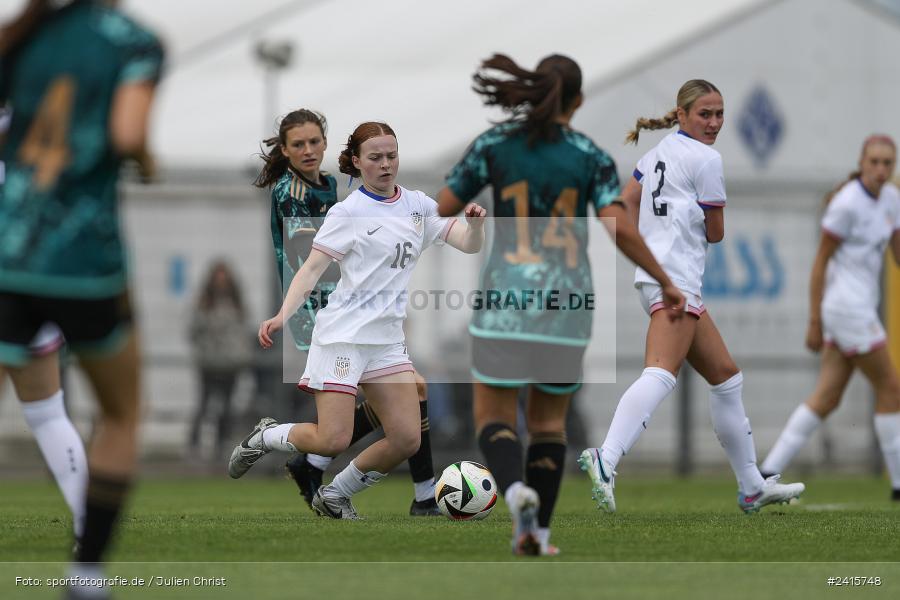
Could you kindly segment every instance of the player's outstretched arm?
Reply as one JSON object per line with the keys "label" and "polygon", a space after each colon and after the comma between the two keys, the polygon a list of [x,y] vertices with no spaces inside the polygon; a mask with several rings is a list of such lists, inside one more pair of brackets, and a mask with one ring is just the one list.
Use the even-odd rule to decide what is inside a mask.
{"label": "player's outstretched arm", "polygon": [[446,241],[453,247],[465,253],[471,254],[479,252],[483,246],[484,238],[484,222],[486,214],[486,209],[475,203],[470,203],[465,208],[463,212],[467,222],[467,226],[464,230],[458,227],[451,228]]}
{"label": "player's outstretched arm", "polygon": [[611,217],[613,225],[604,219],[608,231],[623,254],[643,269],[661,285],[663,293],[663,300],[669,309],[669,317],[673,320],[682,318],[684,312],[685,300],[683,295],[680,291],[671,281],[643,240],[624,207],[621,203],[612,203],[602,208],[598,213],[600,217],[606,219]]}
{"label": "player's outstretched arm", "polygon": [[264,348],[269,348],[272,344],[271,336],[282,328],[286,319],[293,315],[306,300],[333,259],[319,250],[313,249],[308,258],[294,277],[291,282],[281,308],[275,316],[263,322],[260,326],[258,334],[259,343]]}
{"label": "player's outstretched arm", "polygon": [[446,186],[439,191],[437,198],[438,208],[438,212],[441,217],[449,217],[458,214],[463,208],[465,203],[456,196],[456,194],[448,187]]}
{"label": "player's outstretched arm", "polygon": [[836,237],[827,233],[823,233],[813,265],[810,277],[810,316],[806,338],[806,345],[812,352],[819,352],[823,346],[823,338],[821,316],[821,305],[824,293],[827,265],[831,257],[842,242]]}

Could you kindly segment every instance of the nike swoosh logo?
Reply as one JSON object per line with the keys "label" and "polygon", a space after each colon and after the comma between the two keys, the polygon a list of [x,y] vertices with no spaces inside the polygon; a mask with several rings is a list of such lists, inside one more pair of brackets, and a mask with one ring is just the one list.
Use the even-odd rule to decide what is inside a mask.
{"label": "nike swoosh logo", "polygon": [[372,230],[371,231],[367,230],[367,234],[370,235],[374,234],[376,232],[383,227],[381,226],[379,226]]}
{"label": "nike swoosh logo", "polygon": [[599,452],[595,452],[598,466],[598,470],[601,477],[604,483],[610,483],[610,478],[605,472]]}

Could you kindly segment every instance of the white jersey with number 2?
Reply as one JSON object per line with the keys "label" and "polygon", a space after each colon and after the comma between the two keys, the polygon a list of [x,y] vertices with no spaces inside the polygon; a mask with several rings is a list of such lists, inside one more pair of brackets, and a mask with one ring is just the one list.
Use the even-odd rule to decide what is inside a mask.
{"label": "white jersey with number 2", "polygon": [[[666,136],[639,160],[633,175],[642,186],[639,220],[639,231],[656,259],[676,286],[685,291],[701,297],[702,279],[705,267],[707,246],[704,208],[725,207],[726,199],[722,160],[720,154],[711,147],[690,137],[681,130]],[[657,284],[656,280],[642,269],[637,267],[634,284]]]}
{"label": "white jersey with number 2", "polygon": [[439,217],[435,200],[423,193],[396,186],[395,195],[389,198],[381,198],[360,187],[329,210],[322,226],[314,237],[313,248],[325,253],[340,263],[341,279],[328,299],[328,305],[318,313],[313,333],[313,342],[320,345],[338,343],[369,344],[389,344],[405,340],[402,326],[408,301],[407,289],[412,272],[423,251],[432,244],[445,242],[456,219]]}

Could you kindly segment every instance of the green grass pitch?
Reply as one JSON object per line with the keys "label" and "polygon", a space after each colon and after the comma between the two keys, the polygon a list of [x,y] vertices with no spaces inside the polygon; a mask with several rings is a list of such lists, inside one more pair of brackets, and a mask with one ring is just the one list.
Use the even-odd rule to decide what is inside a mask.
{"label": "green grass pitch", "polygon": [[[760,598],[770,593],[789,598],[899,598],[900,590],[900,504],[889,502],[887,482],[867,478],[811,479],[801,503],[744,516],[736,507],[733,481],[724,478],[677,480],[645,477],[619,478],[617,492],[618,514],[606,515],[593,506],[586,477],[572,476],[565,480],[554,519],[552,539],[563,551],[557,558],[512,557],[509,549],[510,521],[502,501],[486,521],[454,522],[441,518],[410,518],[407,513],[413,490],[407,476],[398,474],[356,499],[365,522],[333,521],[315,517],[288,481],[264,479],[145,480],[138,485],[106,573],[129,581],[114,590],[116,598],[241,598],[392,599],[478,597],[495,599],[552,598]],[[64,576],[70,525],[67,510],[51,481],[3,482],[0,490],[0,598],[59,598],[49,578]],[[15,577],[35,577],[42,585],[26,585]],[[841,585],[828,585],[827,578],[836,577]],[[852,577],[881,578],[862,583]]]}

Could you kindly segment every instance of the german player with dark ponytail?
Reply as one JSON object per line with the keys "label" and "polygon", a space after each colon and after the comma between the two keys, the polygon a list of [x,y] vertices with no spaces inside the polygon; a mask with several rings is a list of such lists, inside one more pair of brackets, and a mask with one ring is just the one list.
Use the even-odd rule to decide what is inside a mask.
{"label": "german player with dark ponytail", "polygon": [[[664,291],[666,307],[680,308],[684,299],[655,261],[617,199],[620,190],[614,161],[585,135],[572,129],[569,122],[583,101],[581,69],[575,61],[565,56],[551,55],[542,59],[533,71],[522,67],[502,53],[485,60],[473,78],[474,88],[486,105],[501,107],[510,118],[477,137],[447,177],[447,185],[438,196],[441,215],[452,215],[489,184],[492,188],[494,207],[495,222],[494,244],[482,274],[482,291],[501,289],[525,296],[554,290],[564,280],[571,292],[583,297],[593,291],[587,252],[587,216],[615,217],[615,241],[624,254],[656,276]],[[516,554],[553,555],[559,550],[549,543],[551,515],[559,492],[567,446],[565,424],[571,397],[581,385],[583,356],[591,336],[591,311],[569,311],[506,309],[475,311],[469,330],[473,337],[474,417],[479,445],[515,520],[511,550]],[[517,396],[522,386],[529,388],[525,419],[528,432],[527,451],[517,432]]]}

